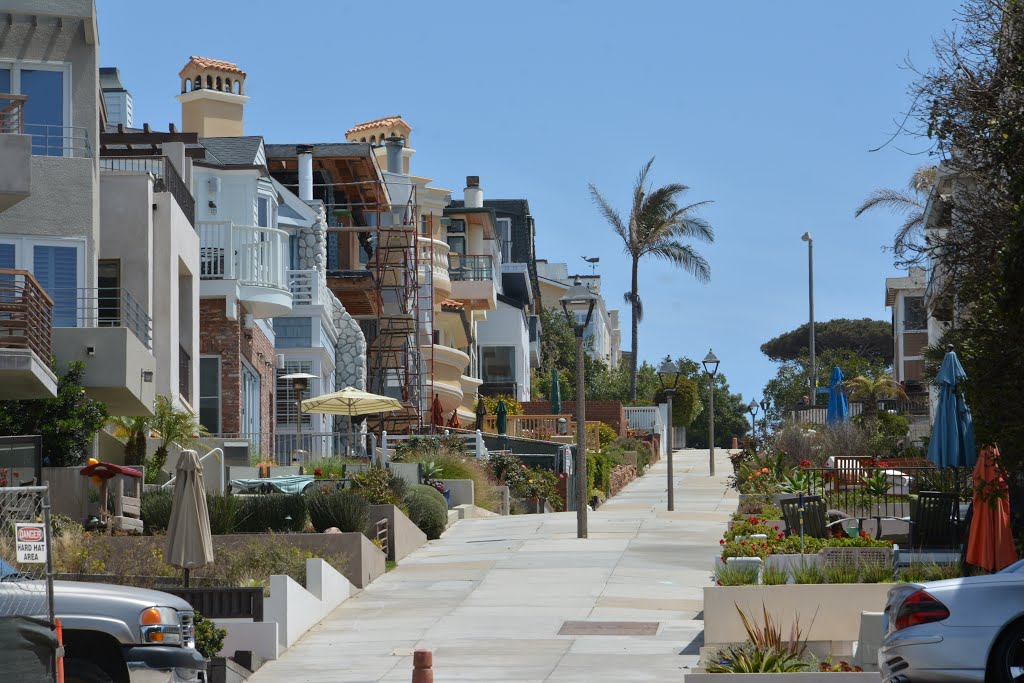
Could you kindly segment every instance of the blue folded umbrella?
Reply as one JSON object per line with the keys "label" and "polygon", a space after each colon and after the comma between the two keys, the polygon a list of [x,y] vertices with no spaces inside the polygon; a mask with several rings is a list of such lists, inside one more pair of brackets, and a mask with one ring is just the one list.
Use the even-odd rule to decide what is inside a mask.
{"label": "blue folded umbrella", "polygon": [[954,351],[949,351],[946,355],[936,379],[939,389],[939,396],[929,444],[928,459],[940,467],[972,467],[976,464],[977,455],[975,451],[972,416],[960,389],[967,377]]}
{"label": "blue folded umbrella", "polygon": [[836,365],[832,371],[830,378],[829,401],[826,416],[826,420],[829,425],[834,425],[847,422],[849,421],[849,407],[844,385],[844,377],[840,368]]}

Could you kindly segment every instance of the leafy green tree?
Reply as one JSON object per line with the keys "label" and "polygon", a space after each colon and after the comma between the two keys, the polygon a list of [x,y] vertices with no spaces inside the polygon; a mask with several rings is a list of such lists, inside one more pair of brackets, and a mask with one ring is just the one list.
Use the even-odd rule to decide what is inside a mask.
{"label": "leafy green tree", "polygon": [[710,278],[710,266],[704,257],[691,245],[683,240],[694,240],[710,243],[715,239],[711,226],[696,214],[696,210],[709,202],[680,205],[680,200],[689,188],[683,184],[673,183],[655,189],[648,184],[648,176],[654,161],[653,156],[642,168],[634,184],[629,215],[626,219],[608,202],[595,185],[590,184],[590,192],[600,212],[623,242],[625,252],[631,259],[631,289],[623,296],[631,308],[631,372],[628,398],[630,402],[636,401],[638,394],[638,327],[643,314],[638,281],[640,261],[647,256],[667,261],[691,274],[700,282],[708,282]]}
{"label": "leafy green tree", "polygon": [[108,424],[114,428],[114,436],[125,441],[125,465],[144,465],[147,448],[147,440],[152,428],[152,418],[147,416],[112,416]]}
{"label": "leafy green tree", "polygon": [[[817,355],[832,349],[845,349],[870,360],[880,362],[887,366],[892,365],[894,353],[893,332],[891,322],[866,319],[835,319],[815,324],[815,342]],[[777,362],[789,361],[808,356],[809,340],[809,329],[806,323],[795,329],[782,334],[762,344],[761,351],[771,360]]]}
{"label": "leafy green tree", "polygon": [[[85,371],[85,364],[75,360],[58,379],[57,394],[54,398],[30,400],[0,401],[0,436],[37,435],[42,436],[42,452],[44,465],[57,467],[83,465],[89,455],[94,436],[106,422],[109,412],[104,404],[86,397],[82,383]],[[57,370],[55,362],[52,367]]]}
{"label": "leafy green tree", "polygon": [[[672,414],[672,422],[675,427],[686,428],[690,426],[703,409],[703,405],[700,400],[697,383],[693,380],[681,377],[678,381],[673,399]],[[667,402],[665,391],[659,387],[655,393],[653,403],[657,405]]]}
{"label": "leafy green tree", "polygon": [[152,424],[153,429],[158,435],[160,442],[153,456],[147,464],[147,479],[150,471],[155,476],[166,462],[170,445],[175,444],[183,448],[187,448],[197,441],[200,437],[209,435],[208,431],[200,424],[196,415],[187,411],[175,409],[169,397],[165,396],[157,396]]}
{"label": "leafy green tree", "polygon": [[[744,436],[749,430],[750,426],[745,415],[746,407],[741,394],[732,393],[725,375],[720,372],[715,375],[714,414],[716,447],[726,448],[731,447],[731,442],[734,437],[738,439]],[[710,399],[707,375],[701,370],[703,376],[697,384],[697,389],[702,408],[687,430],[687,445],[692,448],[708,448],[708,410]]]}

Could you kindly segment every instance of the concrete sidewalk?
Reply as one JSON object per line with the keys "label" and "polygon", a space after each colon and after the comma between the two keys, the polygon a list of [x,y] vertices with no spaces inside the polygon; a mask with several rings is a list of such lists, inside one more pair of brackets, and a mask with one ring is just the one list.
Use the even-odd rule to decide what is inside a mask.
{"label": "concrete sidewalk", "polygon": [[[439,540],[427,544],[331,614],[276,661],[268,664],[252,679],[255,683],[314,681],[348,682],[410,681],[414,648],[433,648],[435,679],[440,683],[450,681],[677,681],[696,663],[702,641],[702,587],[707,585],[725,522],[736,506],[735,492],[726,492],[725,476],[732,470],[725,451],[717,451],[715,479],[707,475],[707,451],[682,450],[675,452],[676,512],[666,513],[666,464],[661,462],[589,517],[589,539],[577,540],[575,512],[460,521]],[[559,635],[574,630],[566,621],[647,623],[626,625],[625,631],[654,633],[650,635],[612,635],[590,622],[582,630],[598,631],[596,635]]]}

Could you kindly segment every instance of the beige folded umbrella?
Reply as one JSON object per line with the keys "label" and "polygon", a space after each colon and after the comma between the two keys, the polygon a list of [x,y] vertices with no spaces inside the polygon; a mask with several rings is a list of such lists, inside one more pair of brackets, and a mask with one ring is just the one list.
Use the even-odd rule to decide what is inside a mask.
{"label": "beige folded umbrella", "polygon": [[168,527],[164,556],[165,562],[184,569],[184,585],[188,587],[191,570],[214,562],[212,539],[203,476],[203,468],[195,451],[184,450],[177,464],[172,510]]}
{"label": "beige folded umbrella", "polygon": [[398,400],[349,387],[339,391],[307,399],[302,402],[302,412],[343,415],[348,416],[348,450],[351,451],[352,431],[352,424],[351,417],[363,415],[401,410],[403,406]]}

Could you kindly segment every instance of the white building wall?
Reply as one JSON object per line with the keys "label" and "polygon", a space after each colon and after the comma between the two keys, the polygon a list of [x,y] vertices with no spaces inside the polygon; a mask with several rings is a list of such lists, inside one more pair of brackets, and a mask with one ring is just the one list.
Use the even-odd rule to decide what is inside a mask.
{"label": "white building wall", "polygon": [[[482,357],[484,348],[493,346],[514,347],[514,380],[517,385],[517,401],[530,400],[530,378],[529,331],[522,310],[499,301],[496,310],[489,311],[486,319],[478,324],[476,330],[478,357]],[[481,368],[479,376],[483,377]]]}

